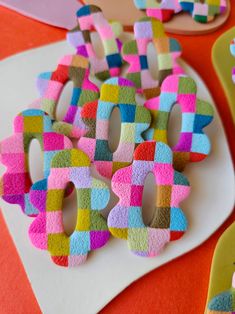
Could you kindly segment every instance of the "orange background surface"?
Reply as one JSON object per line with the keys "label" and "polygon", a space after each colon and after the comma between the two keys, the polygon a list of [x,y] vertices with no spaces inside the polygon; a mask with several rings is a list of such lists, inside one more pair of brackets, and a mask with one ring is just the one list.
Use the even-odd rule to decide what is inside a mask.
{"label": "orange background surface", "polygon": [[[208,240],[198,248],[158,269],[151,272],[131,285],[102,310],[103,314],[109,313],[116,314],[134,313],[181,314],[199,314],[203,313],[207,295],[211,261],[214,249],[218,239],[225,229],[234,221],[235,215],[234,212],[224,225]],[[38,314],[40,310],[23,267],[4,221],[2,214],[0,212],[0,314],[23,313]],[[232,155],[235,161],[235,144],[234,137],[235,131],[228,105],[222,88],[217,78],[211,62],[211,51],[214,41],[225,31],[235,25],[235,9],[234,7],[227,23],[217,32],[204,36],[173,36],[181,42],[183,49],[183,57],[200,75],[204,80],[212,94],[225,127]],[[50,43],[65,39],[66,31],[46,25],[22,16],[10,10],[0,7],[0,59],[22,51]]]}

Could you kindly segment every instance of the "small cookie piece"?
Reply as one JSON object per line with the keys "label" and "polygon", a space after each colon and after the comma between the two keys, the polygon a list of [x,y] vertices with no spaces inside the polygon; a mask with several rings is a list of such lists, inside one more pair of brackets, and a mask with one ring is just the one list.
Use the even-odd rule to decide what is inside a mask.
{"label": "small cookie piece", "polygon": [[[108,217],[108,227],[113,236],[127,240],[129,249],[137,255],[151,257],[158,255],[165,245],[170,241],[177,240],[183,235],[187,228],[187,222],[185,216],[178,204],[188,196],[190,189],[189,184],[186,177],[174,170],[172,163],[172,151],[166,144],[159,142],[151,141],[140,144],[135,151],[133,164],[116,172],[112,179],[112,188],[119,198],[119,202],[111,211]],[[155,212],[152,221],[148,227],[144,224],[142,216],[142,201],[144,186],[146,178],[149,173],[153,173],[155,177],[158,194]]]}
{"label": "small cookie piece", "polygon": [[[151,120],[150,113],[147,109],[142,106],[136,104],[135,98],[136,90],[134,83],[126,79],[120,77],[118,78],[111,78],[104,83],[101,88],[101,95],[99,101],[87,104],[83,108],[81,114],[84,122],[89,128],[89,130],[84,137],[81,138],[78,143],[78,148],[87,153],[91,160],[95,165],[99,173],[106,178],[111,178],[114,173],[119,169],[128,165],[132,162],[134,150],[138,144],[144,141],[142,133],[147,130],[150,125]],[[120,111],[121,121],[121,131],[119,144],[117,149],[114,153],[110,149],[108,141],[109,137],[109,122],[112,112],[116,106]]]}
{"label": "small cookie piece", "polygon": [[213,21],[217,15],[223,14],[226,10],[227,6],[227,4],[226,0],[206,0],[202,1],[194,0],[178,0],[183,10],[189,12],[192,16],[195,21],[202,23],[207,23]]}
{"label": "small cookie piece", "polygon": [[203,131],[204,127],[211,123],[213,119],[213,109],[210,104],[197,98],[197,86],[193,79],[187,76],[179,75],[173,75],[166,78],[162,84],[160,96],[147,101],[144,106],[150,110],[152,117],[152,123],[150,129],[145,134],[145,138],[148,140],[154,140],[163,142],[167,144],[168,140],[167,131],[168,133],[168,123],[171,111],[175,104],[179,104],[182,112],[182,120],[181,131],[178,142],[172,149],[174,154],[174,168],[181,172],[189,162],[198,162],[204,160],[210,152],[211,147],[210,142],[207,136]]}
{"label": "small cookie piece", "polygon": [[[181,74],[185,72],[176,61],[181,55],[181,47],[177,40],[168,37],[165,33],[163,24],[160,21],[153,18],[146,17],[135,23],[134,30],[135,40],[125,43],[122,50],[123,58],[129,65],[126,76],[130,80],[134,82],[139,92],[144,94],[147,100],[148,99],[158,96],[160,93],[160,87],[162,82],[168,75],[175,74]],[[150,43],[153,43],[157,53],[158,69],[158,80],[156,80],[151,76],[148,60],[147,51]]]}
{"label": "small cookie piece", "polygon": [[[118,76],[123,62],[122,61],[121,53],[122,43],[118,38],[121,34],[122,30],[122,26],[118,27],[115,25],[117,31],[115,33],[112,27],[105,18],[103,14],[101,9],[93,5],[86,5],[81,8],[77,13],[77,17],[78,25],[72,30],[67,34],[67,38],[71,45],[75,47],[78,55],[81,55],[89,59],[91,67],[91,71],[97,78],[101,80],[105,80],[111,77]],[[97,57],[91,38],[91,32],[94,28],[97,31],[101,39],[103,46],[105,55],[103,59]]]}
{"label": "small cookie piece", "polygon": [[[235,58],[235,40],[234,38],[231,42],[230,47],[230,51],[233,57],[234,56]],[[235,66],[232,70],[232,79],[235,84]]]}
{"label": "small cookie piece", "polygon": [[[51,118],[56,121],[53,124],[53,129],[57,132],[73,138],[79,139],[86,132],[86,128],[80,116],[81,107],[87,102],[93,101],[99,98],[99,88],[89,80],[89,76],[90,72],[89,67],[89,61],[84,57],[77,55],[66,55],[60,60],[56,70],[53,72],[48,72],[40,74],[37,80],[37,87],[41,97],[29,107],[41,109],[49,114]],[[72,97],[66,113],[62,121],[57,121],[56,116],[56,110],[62,92],[65,86],[69,81],[73,81],[73,88]]]}
{"label": "small cookie piece", "polygon": [[0,144],[0,161],[7,168],[6,171],[0,179],[0,195],[6,202],[19,205],[24,213],[29,216],[35,216],[38,214],[38,210],[32,206],[29,200],[29,191],[32,185],[32,181],[30,176],[29,161],[29,152],[30,144],[34,138],[39,141],[43,155],[44,165],[44,179],[49,175],[50,164],[53,157],[58,151],[65,149],[69,149],[73,147],[71,141],[66,137],[53,131],[52,126],[52,121],[46,113],[40,110],[32,109],[28,109],[17,115],[14,121],[14,135],[4,140]]}
{"label": "small cookie piece", "polygon": [[232,286],[232,288],[230,290],[226,291],[223,292],[213,298],[209,303],[207,309],[206,314],[231,314],[235,313],[235,272],[233,275]]}
{"label": "small cookie piece", "polygon": [[146,10],[146,12],[147,16],[156,18],[157,19],[163,22],[166,22],[170,20],[173,16],[173,15],[182,11],[182,8],[179,3],[178,0],[157,0],[159,1],[153,0],[134,0],[134,2],[137,8],[142,10]]}
{"label": "small cookie piece", "polygon": [[[90,160],[86,154],[76,149],[60,151],[52,158],[50,174],[47,180],[46,179],[38,182],[33,185],[30,192],[30,199],[33,205],[39,210],[39,214],[29,228],[29,236],[33,245],[39,249],[48,250],[51,255],[53,262],[61,266],[68,267],[77,266],[85,262],[88,252],[94,250],[98,249],[105,245],[109,239],[110,234],[105,220],[99,212],[107,206],[110,195],[109,190],[105,183],[91,177],[90,168]],[[77,220],[74,232],[69,236],[65,233],[63,223],[63,215],[62,211],[65,188],[70,181],[74,184],[77,197]]]}

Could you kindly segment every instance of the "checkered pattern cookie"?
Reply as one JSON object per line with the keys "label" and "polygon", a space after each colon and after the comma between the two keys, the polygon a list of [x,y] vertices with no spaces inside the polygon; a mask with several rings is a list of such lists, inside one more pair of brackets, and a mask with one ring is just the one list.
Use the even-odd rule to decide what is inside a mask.
{"label": "checkered pattern cookie", "polygon": [[[162,82],[168,75],[184,73],[183,69],[178,65],[177,60],[181,54],[181,48],[178,42],[174,39],[167,37],[164,31],[164,27],[162,23],[155,19],[146,17],[135,23],[134,28],[135,40],[125,43],[123,47],[123,58],[129,65],[127,72],[126,77],[134,82],[139,92],[143,93],[147,99],[160,95],[160,86]],[[151,76],[147,55],[147,48],[150,43],[153,43],[157,53],[158,69],[158,80],[156,80]]]}
{"label": "checkered pattern cookie", "polygon": [[[58,132],[70,137],[79,139],[86,132],[86,128],[80,116],[81,108],[86,102],[90,102],[99,98],[99,88],[89,80],[89,61],[84,57],[77,55],[67,55],[60,60],[56,70],[53,72],[42,73],[37,80],[37,87],[41,97],[33,103],[30,107],[41,109],[48,113],[55,122],[53,124],[53,129]],[[56,109],[62,92],[65,86],[69,81],[73,81],[73,88],[72,97],[66,113],[62,121],[56,121]]]}
{"label": "checkered pattern cookie", "polygon": [[180,137],[177,144],[172,148],[174,155],[174,165],[175,169],[182,171],[188,162],[198,162],[206,158],[210,151],[211,146],[208,137],[204,133],[202,129],[213,121],[213,109],[210,104],[197,98],[197,86],[193,79],[187,76],[177,75],[173,75],[166,78],[162,84],[160,96],[152,99],[145,103],[145,107],[150,110],[152,117],[152,123],[150,129],[145,134],[145,138],[149,140],[154,140],[163,142],[167,144],[168,140],[167,134],[169,117],[174,104],[179,104],[182,112],[182,121]]}
{"label": "checkered pattern cookie", "polygon": [[[82,7],[77,13],[78,26],[69,32],[68,31],[67,37],[69,41],[77,50],[77,54],[81,55],[89,59],[91,67],[91,71],[98,79],[105,80],[111,77],[118,76],[120,73],[120,69],[122,65],[122,59],[120,51],[122,46],[121,42],[118,38],[120,35],[119,31],[115,33],[111,25],[107,21],[104,17],[101,9],[93,5],[88,5]],[[101,39],[103,46],[105,55],[103,59],[97,57],[95,50],[92,43],[91,36],[91,32],[93,28],[97,31]],[[122,30],[122,26],[115,28],[121,32]]]}
{"label": "checkered pattern cookie", "polygon": [[[99,173],[103,176],[109,178],[119,169],[128,165],[133,161],[133,153],[137,145],[143,142],[142,134],[150,125],[151,119],[149,111],[142,106],[136,104],[135,99],[135,95],[136,89],[131,81],[123,78],[111,78],[104,83],[101,88],[101,95],[99,101],[87,104],[83,108],[81,114],[84,122],[89,128],[89,130],[84,137],[81,138],[78,143],[78,148],[82,149],[90,158],[95,165]],[[109,137],[109,120],[113,110],[116,106],[120,110],[121,122],[121,131],[119,145],[116,151],[112,152],[110,149],[108,141]]]}
{"label": "checkered pattern cookie", "polygon": [[[233,57],[234,56],[235,58],[235,40],[234,38],[231,42],[230,47],[230,51]],[[235,84],[235,66],[232,70],[232,79]]]}
{"label": "checkered pattern cookie", "polygon": [[235,272],[233,275],[233,281],[232,288],[229,290],[223,292],[218,295],[215,296],[209,303],[207,309],[206,314],[234,314],[235,312]]}
{"label": "checkered pattern cookie", "polygon": [[[99,212],[107,206],[110,194],[107,186],[101,181],[91,177],[90,168],[90,161],[86,154],[76,149],[65,150],[56,154],[52,160],[50,174],[47,180],[46,179],[38,182],[33,185],[30,192],[30,199],[33,205],[39,210],[39,214],[29,228],[29,236],[34,246],[40,249],[48,250],[51,255],[53,261],[60,266],[70,267],[77,266],[85,262],[88,252],[94,250],[98,249],[105,245],[109,239],[110,234],[105,220]],[[63,216],[62,211],[64,194],[66,186],[70,181],[74,184],[77,197],[77,220],[74,232],[69,236],[65,233],[63,225]]]}
{"label": "checkered pattern cookie", "polygon": [[157,0],[159,1],[153,0],[134,0],[134,2],[137,8],[142,10],[146,10],[146,12],[147,16],[156,18],[157,19],[163,22],[166,22],[170,20],[173,16],[173,15],[182,11],[182,8],[179,3],[178,0]]}
{"label": "checkered pattern cookie", "polygon": [[0,179],[0,194],[5,201],[12,204],[18,204],[26,215],[30,216],[34,216],[38,214],[38,210],[32,206],[29,200],[29,191],[32,184],[29,166],[29,152],[30,144],[33,139],[37,139],[39,142],[42,150],[44,162],[44,179],[48,176],[52,157],[60,150],[72,148],[72,144],[68,138],[61,134],[54,132],[52,128],[52,121],[47,114],[40,110],[32,109],[28,109],[16,116],[14,123],[14,135],[4,140],[0,144],[0,161],[7,169],[6,171]]}
{"label": "checkered pattern cookie", "polygon": [[[108,217],[108,227],[113,236],[127,240],[129,249],[134,253],[141,256],[152,257],[157,255],[169,241],[177,240],[183,235],[187,228],[187,221],[178,204],[188,196],[190,189],[188,181],[184,176],[173,169],[172,162],[172,151],[166,144],[159,142],[152,141],[140,144],[135,151],[133,164],[116,172],[112,179],[112,188],[119,198],[119,202],[111,211]],[[147,226],[144,224],[142,216],[142,201],[144,186],[146,178],[149,173],[153,173],[156,183],[158,194],[155,212],[151,223]]]}
{"label": "checkered pattern cookie", "polygon": [[202,23],[207,23],[213,21],[217,14],[218,15],[222,14],[226,11],[227,5],[226,0],[203,0],[205,1],[197,0],[179,0],[179,4],[181,5],[183,10],[186,11],[190,12],[195,21]]}

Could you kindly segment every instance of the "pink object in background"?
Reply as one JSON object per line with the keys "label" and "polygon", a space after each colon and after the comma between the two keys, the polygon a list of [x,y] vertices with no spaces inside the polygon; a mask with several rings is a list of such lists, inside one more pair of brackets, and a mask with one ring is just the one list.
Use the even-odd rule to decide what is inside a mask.
{"label": "pink object in background", "polygon": [[35,0],[0,0],[0,5],[16,11],[26,16],[40,21],[51,25],[63,28],[68,29],[74,28],[76,24],[76,13],[78,9],[82,6],[77,0],[40,0],[41,1]]}

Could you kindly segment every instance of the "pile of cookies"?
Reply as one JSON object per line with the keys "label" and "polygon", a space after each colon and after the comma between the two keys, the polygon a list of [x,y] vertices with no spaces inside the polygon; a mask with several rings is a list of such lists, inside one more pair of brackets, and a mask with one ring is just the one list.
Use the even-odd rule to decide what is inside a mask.
{"label": "pile of cookies", "polygon": [[[180,44],[174,39],[167,37],[161,22],[153,17],[145,17],[134,24],[134,40],[122,42],[122,26],[118,23],[108,23],[99,7],[88,5],[82,7],[77,13],[77,26],[67,34],[68,41],[75,49],[75,54],[63,56],[54,71],[43,73],[37,78],[37,86],[40,96],[29,108],[18,114],[14,119],[13,135],[0,143],[0,161],[6,167],[6,171],[0,180],[0,194],[6,202],[19,205],[24,214],[32,217],[29,233],[30,240],[35,247],[49,252],[53,261],[60,266],[77,266],[85,262],[89,252],[103,247],[109,240],[111,233],[114,237],[127,240],[129,249],[136,255],[147,257],[157,256],[168,242],[181,238],[187,228],[187,220],[180,206],[180,202],[188,196],[190,189],[189,181],[182,173],[187,164],[204,160],[210,152],[210,142],[203,129],[213,120],[213,109],[210,104],[198,98],[196,84],[193,79],[186,75],[178,60],[181,54]],[[150,172],[154,175],[158,193],[154,215],[150,224],[145,226],[142,215],[142,203],[145,181]],[[29,148],[33,138],[38,140],[42,150],[44,166],[44,179],[33,184],[31,179],[29,165]],[[69,236],[65,232],[63,224],[63,199],[71,194],[76,192],[77,200],[77,219],[74,232]],[[176,103],[180,106],[182,114],[182,126],[177,144],[170,148],[168,141],[168,124],[171,112]],[[115,107],[120,111],[121,128],[119,144],[115,152],[110,148],[109,139],[110,119]],[[62,91],[70,80],[73,84],[72,98],[62,121],[57,119],[56,111]],[[101,212],[106,207],[110,198],[110,190],[103,180],[94,178],[91,171],[92,164],[101,177],[111,180],[112,191],[118,196],[119,201],[111,210],[106,221]],[[157,79],[152,76],[148,53],[148,45],[153,43],[158,67],[158,75]],[[98,58],[91,35],[94,30],[98,33],[102,41],[104,52],[104,58]],[[137,103],[137,94],[144,99],[144,105]],[[94,77],[102,82],[100,88],[96,85]]]}

